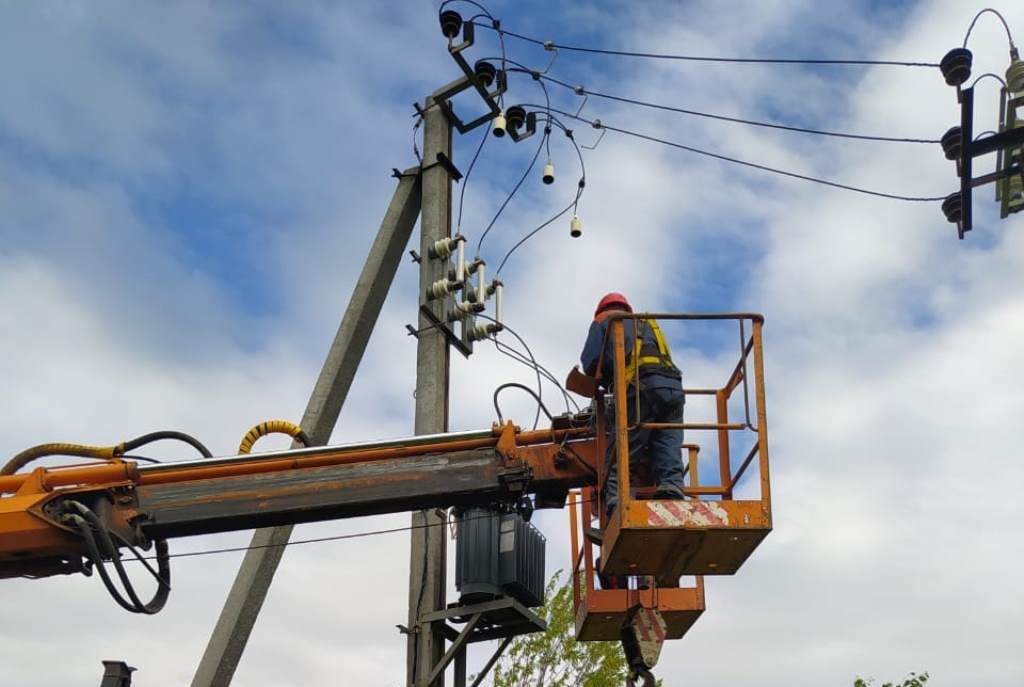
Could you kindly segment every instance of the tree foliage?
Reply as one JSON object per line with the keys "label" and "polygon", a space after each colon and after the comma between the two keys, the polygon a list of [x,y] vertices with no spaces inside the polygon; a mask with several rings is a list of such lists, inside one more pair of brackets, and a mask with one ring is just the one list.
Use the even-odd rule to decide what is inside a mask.
{"label": "tree foliage", "polygon": [[594,687],[621,687],[628,672],[619,642],[576,642],[571,580],[561,585],[562,573],[558,572],[549,582],[546,591],[547,603],[538,614],[549,624],[546,632],[520,636],[513,641],[494,669],[494,687],[567,687],[571,686]]}
{"label": "tree foliage", "polygon": [[[926,672],[919,674],[912,672],[900,683],[887,682],[882,684],[881,687],[925,687],[930,675]],[[854,687],[872,687],[875,683],[874,678],[865,679],[858,677],[854,683]]]}

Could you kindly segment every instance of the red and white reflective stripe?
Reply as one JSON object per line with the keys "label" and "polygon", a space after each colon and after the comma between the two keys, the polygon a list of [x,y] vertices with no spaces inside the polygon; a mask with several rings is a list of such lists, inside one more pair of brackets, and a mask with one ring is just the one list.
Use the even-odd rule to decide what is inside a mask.
{"label": "red and white reflective stripe", "polygon": [[688,525],[705,527],[720,526],[729,526],[728,512],[718,504],[711,501],[647,501],[648,524],[657,527],[682,527]]}
{"label": "red and white reflective stripe", "polygon": [[663,642],[667,633],[667,627],[660,613],[656,609],[640,608],[634,621],[634,627],[641,641],[653,642]]}

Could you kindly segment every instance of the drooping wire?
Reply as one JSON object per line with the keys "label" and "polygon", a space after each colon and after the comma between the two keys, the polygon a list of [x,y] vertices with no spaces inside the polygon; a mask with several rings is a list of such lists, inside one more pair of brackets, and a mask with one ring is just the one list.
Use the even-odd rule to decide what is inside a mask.
{"label": "drooping wire", "polygon": [[503,424],[504,420],[498,401],[499,394],[502,390],[510,388],[517,388],[523,390],[535,399],[538,405],[538,409],[542,410],[549,420],[553,422],[553,416],[540,398],[537,392],[522,384],[517,382],[507,382],[498,386],[495,390],[493,396],[493,404],[498,417],[499,424]]}
{"label": "drooping wire", "polygon": [[786,58],[758,58],[724,57],[653,53],[634,51],[605,49],[571,45],[536,38],[504,29],[499,26],[476,23],[480,28],[487,28],[497,32],[544,48],[612,56],[681,61],[731,63],[749,63],[795,65],[881,66],[924,67],[934,68],[940,66],[937,62],[909,61],[852,59]]}
{"label": "drooping wire", "polygon": [[1006,81],[999,75],[991,72],[987,72],[977,76],[971,84],[971,88],[973,88],[982,80],[986,78],[994,79],[1000,83],[1003,89],[1007,87]]}
{"label": "drooping wire", "polygon": [[512,246],[502,259],[496,273],[500,275],[502,269],[508,260],[515,251],[527,241],[543,229],[567,213],[568,211],[576,208],[580,197],[583,191],[583,186],[580,185],[574,200],[561,210],[520,239],[517,243]]}
{"label": "drooping wire", "polygon": [[728,122],[794,132],[849,139],[889,142],[927,144],[940,143],[939,139],[930,139],[903,137],[893,137],[851,133],[816,129],[734,117],[666,105],[592,90],[580,85],[576,86],[550,76],[540,75],[541,78],[568,89],[581,96],[590,96],[648,108]]}
{"label": "drooping wire", "polygon": [[[523,338],[513,329],[506,324],[502,323],[498,323],[495,319],[482,313],[478,313],[476,317],[489,321],[500,326],[514,336],[526,352],[536,373],[537,387],[537,397],[540,402],[543,398],[543,387],[540,370],[538,363],[530,348]],[[536,429],[539,422],[540,413],[540,409],[538,406],[535,416],[533,428]]]}
{"label": "drooping wire", "polygon": [[489,127],[483,127],[484,131],[481,140],[471,161],[462,182],[460,191],[456,227],[456,234],[460,233],[463,214],[464,199],[467,186],[472,172],[490,133]]}
{"label": "drooping wire", "polygon": [[523,365],[540,372],[542,376],[557,388],[565,400],[567,413],[577,412],[582,412],[580,406],[548,369],[537,363],[532,362],[523,354],[499,340],[496,335],[492,335],[490,338],[498,352]]}
{"label": "drooping wire", "polygon": [[862,194],[878,197],[909,202],[937,202],[945,200],[946,196],[925,197],[921,196],[907,196],[882,192],[823,179],[747,161],[635,131],[606,124],[600,119],[590,120],[572,113],[552,108],[557,114],[590,124],[594,128],[607,130],[635,138],[652,142],[719,160],[779,175],[811,182],[830,187]]}
{"label": "drooping wire", "polygon": [[984,8],[977,13],[972,20],[966,32],[963,42],[962,47],[966,48],[971,34],[977,21],[983,14],[990,13],[994,14],[1002,24],[1006,32],[1011,51],[1016,50],[1011,31],[1004,17],[996,10],[992,8]]}
{"label": "drooping wire", "polygon": [[479,239],[476,249],[477,256],[479,256],[484,240],[495,224],[509,203],[516,194],[534,167],[539,156],[545,145],[545,140],[549,134],[545,132],[529,164],[520,178],[492,218]]}

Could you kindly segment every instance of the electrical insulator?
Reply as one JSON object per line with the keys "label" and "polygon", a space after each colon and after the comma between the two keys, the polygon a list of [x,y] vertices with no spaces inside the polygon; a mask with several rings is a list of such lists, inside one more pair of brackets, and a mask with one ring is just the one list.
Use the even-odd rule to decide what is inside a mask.
{"label": "electrical insulator", "polygon": [[427,296],[428,300],[432,300],[445,297],[455,291],[461,289],[462,285],[459,283],[445,278],[432,283],[428,289]]}
{"label": "electrical insulator", "polygon": [[444,238],[435,241],[428,251],[429,257],[436,259],[444,259],[450,257],[455,248],[465,242],[465,237],[461,235],[455,235],[457,236]]}
{"label": "electrical insulator", "polygon": [[473,325],[469,331],[468,338],[472,341],[478,341],[486,339],[491,334],[501,330],[502,327],[492,324],[482,324],[478,323]]}
{"label": "electrical insulator", "polygon": [[488,289],[485,280],[485,263],[481,260],[477,265],[476,275],[477,273],[477,302],[481,305],[485,303],[488,293]]}
{"label": "electrical insulator", "polygon": [[449,318],[451,321],[464,320],[476,311],[475,305],[468,301],[462,301],[455,304]]}
{"label": "electrical insulator", "polygon": [[1018,58],[1013,58],[1005,73],[1007,88],[1012,94],[1021,94],[1024,90],[1024,63]]}
{"label": "electrical insulator", "polygon": [[497,324],[500,326],[503,320],[503,283],[496,280],[492,284],[495,297],[495,314],[494,318]]}
{"label": "electrical insulator", "polygon": [[504,113],[499,111],[499,113],[492,119],[492,132],[495,137],[505,137],[507,125]]}
{"label": "electrical insulator", "polygon": [[442,32],[444,36],[450,40],[455,38],[459,33],[462,27],[463,20],[460,14],[454,11],[449,10],[441,13],[439,17]]}
{"label": "electrical insulator", "polygon": [[458,245],[457,256],[457,261],[456,272],[458,281],[461,283],[465,282],[466,275],[465,248],[465,241],[460,241]]}
{"label": "electrical insulator", "polygon": [[965,83],[970,76],[972,63],[972,52],[965,48],[954,48],[945,55],[940,62],[940,69],[948,85],[958,87]]}
{"label": "electrical insulator", "polygon": [[574,238],[579,238],[582,234],[582,222],[578,216],[574,215],[570,222],[570,236]]}
{"label": "electrical insulator", "polygon": [[555,178],[554,166],[550,158],[549,158],[543,168],[542,179],[543,183],[549,185],[553,183]]}

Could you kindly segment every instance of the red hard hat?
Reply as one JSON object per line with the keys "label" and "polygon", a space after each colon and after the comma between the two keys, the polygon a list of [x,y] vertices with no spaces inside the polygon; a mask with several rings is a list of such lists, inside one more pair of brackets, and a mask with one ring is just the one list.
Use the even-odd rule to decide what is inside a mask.
{"label": "red hard hat", "polygon": [[595,319],[601,312],[615,305],[623,306],[627,311],[632,312],[632,308],[625,296],[617,292],[610,292],[601,299],[598,304],[594,314]]}

